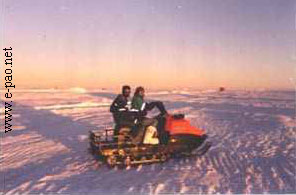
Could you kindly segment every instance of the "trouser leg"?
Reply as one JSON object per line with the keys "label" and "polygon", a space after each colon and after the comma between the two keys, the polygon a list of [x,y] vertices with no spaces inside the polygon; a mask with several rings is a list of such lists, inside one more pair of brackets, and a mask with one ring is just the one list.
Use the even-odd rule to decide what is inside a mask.
{"label": "trouser leg", "polygon": [[161,101],[153,101],[155,102],[150,102],[147,106],[147,110],[151,110],[155,108],[155,107],[159,109],[157,110],[161,111],[159,112],[164,115],[165,114],[167,114],[167,112],[165,108],[165,107]]}
{"label": "trouser leg", "polygon": [[117,122],[115,125],[114,132],[114,136],[117,136],[119,134],[119,130],[120,126]]}
{"label": "trouser leg", "polygon": [[114,137],[118,136],[120,126],[119,121],[120,123],[119,118],[117,114],[113,114],[114,123],[115,123],[114,131],[113,136],[116,136]]}

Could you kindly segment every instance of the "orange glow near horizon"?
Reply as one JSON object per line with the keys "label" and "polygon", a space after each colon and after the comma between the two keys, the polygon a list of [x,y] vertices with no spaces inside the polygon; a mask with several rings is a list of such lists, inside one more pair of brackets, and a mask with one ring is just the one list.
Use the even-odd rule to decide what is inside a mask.
{"label": "orange glow near horizon", "polygon": [[[36,65],[32,63],[27,65],[24,60],[15,60],[14,64],[16,64],[14,72],[15,82],[18,88],[69,88],[73,87],[94,88],[116,88],[126,83],[133,86],[141,85],[151,88],[158,89],[185,88],[216,88],[222,86],[229,88],[248,88],[252,89],[261,88],[294,89],[290,80],[291,70],[282,70],[281,74],[277,74],[277,69],[270,68],[266,70],[253,70],[248,68],[241,70],[218,64],[215,68],[207,69],[206,62],[199,62],[194,66],[186,66],[178,65],[174,67],[165,64],[158,63],[157,66],[153,66],[144,59],[141,68],[136,68],[138,63],[134,64],[131,59],[130,65],[123,62],[112,61],[100,64],[98,61],[97,67],[89,64],[78,65],[72,69],[68,64],[62,64],[57,65],[58,62],[42,60],[38,62],[35,61]],[[22,63],[22,67],[17,66]],[[56,64],[53,68],[52,63]],[[43,64],[42,66],[36,64]]]}

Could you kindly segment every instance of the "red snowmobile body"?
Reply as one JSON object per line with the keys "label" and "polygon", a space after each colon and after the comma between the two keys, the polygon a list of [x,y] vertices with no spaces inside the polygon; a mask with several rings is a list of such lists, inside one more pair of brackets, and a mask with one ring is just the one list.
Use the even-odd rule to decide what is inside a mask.
{"label": "red snowmobile body", "polygon": [[[207,136],[204,131],[191,125],[189,120],[185,120],[184,115],[175,115],[164,117],[160,116],[156,117],[158,124],[157,130],[158,132],[159,144],[153,145],[148,144],[135,145],[131,143],[131,137],[129,133],[123,135],[126,141],[121,142],[113,137],[113,129],[106,129],[103,136],[101,131],[90,131],[90,144],[92,152],[93,153],[106,160],[109,165],[113,166],[117,164],[124,164],[126,165],[166,161],[169,157],[174,156],[185,155],[192,154],[193,150],[196,154],[200,155],[204,154],[211,146],[210,142],[206,142]],[[123,129],[131,129],[134,127],[123,127]],[[118,136],[122,136],[120,132]]]}
{"label": "red snowmobile body", "polygon": [[176,116],[170,116],[166,117],[165,130],[169,132],[170,135],[174,135],[185,134],[196,136],[201,136],[205,135],[205,132],[202,130],[193,126],[191,126],[190,121],[182,117],[182,114],[180,117]]}

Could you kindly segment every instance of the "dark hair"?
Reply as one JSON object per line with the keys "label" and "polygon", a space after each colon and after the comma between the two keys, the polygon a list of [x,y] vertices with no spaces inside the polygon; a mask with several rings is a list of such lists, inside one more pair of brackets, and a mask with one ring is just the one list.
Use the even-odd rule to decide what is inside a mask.
{"label": "dark hair", "polygon": [[122,88],[122,92],[123,94],[125,90],[130,90],[131,89],[130,86],[126,85],[125,84]]}
{"label": "dark hair", "polygon": [[138,95],[140,92],[140,91],[144,91],[144,88],[142,86],[138,86],[140,87],[137,87],[135,91],[134,96]]}

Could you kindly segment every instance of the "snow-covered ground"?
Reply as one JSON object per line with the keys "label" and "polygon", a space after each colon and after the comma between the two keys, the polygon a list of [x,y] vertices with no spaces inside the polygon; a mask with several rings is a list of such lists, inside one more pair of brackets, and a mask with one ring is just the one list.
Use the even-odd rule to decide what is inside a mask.
{"label": "snow-covered ground", "polygon": [[[153,194],[178,192],[189,193],[296,193],[295,174],[296,164],[295,127],[295,93],[291,91],[228,91],[221,93],[212,90],[204,91],[164,91],[147,94],[147,98],[152,99],[162,100],[170,112],[179,113],[185,113],[194,125],[206,129],[213,146],[204,156],[181,159],[172,159],[166,163],[140,166],[126,170],[118,169],[110,169],[105,165],[99,164],[88,152],[88,131],[112,126],[112,118],[107,109],[115,94],[109,91],[89,91],[76,88],[71,90],[39,90],[23,91],[14,94],[15,100],[13,115],[14,131],[5,134],[1,131],[1,191],[11,193],[74,193],[136,193],[149,193]],[[3,123],[3,111],[1,111],[1,123]]]}

